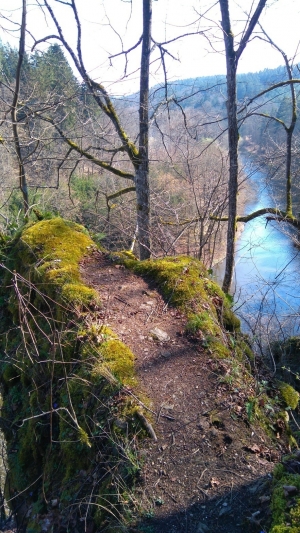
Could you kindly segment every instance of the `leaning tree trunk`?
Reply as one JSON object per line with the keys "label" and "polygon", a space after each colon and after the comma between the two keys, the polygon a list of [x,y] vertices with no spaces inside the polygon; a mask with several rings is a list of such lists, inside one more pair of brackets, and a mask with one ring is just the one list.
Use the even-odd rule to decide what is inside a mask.
{"label": "leaning tree trunk", "polygon": [[143,0],[143,36],[141,65],[140,88],[139,125],[139,162],[136,171],[135,179],[137,202],[137,214],[138,236],[140,251],[140,259],[146,259],[150,257],[151,242],[150,241],[150,202],[149,179],[149,70],[150,62],[151,40],[152,6],[152,0]]}

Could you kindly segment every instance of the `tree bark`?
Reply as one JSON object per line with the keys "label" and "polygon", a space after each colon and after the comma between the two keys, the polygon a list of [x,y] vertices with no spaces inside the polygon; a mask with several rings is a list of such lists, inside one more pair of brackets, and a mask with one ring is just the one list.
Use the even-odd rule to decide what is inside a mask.
{"label": "tree bark", "polygon": [[249,21],[246,29],[237,50],[234,49],[234,37],[231,26],[228,0],[219,0],[221,15],[221,22],[223,31],[226,57],[227,81],[227,106],[228,128],[229,170],[228,226],[225,272],[222,289],[223,287],[224,292],[229,292],[232,280],[234,265],[235,243],[237,208],[238,178],[238,146],[239,136],[237,114],[236,89],[236,78],[238,61],[245,48],[247,45],[267,0],[260,0],[253,15]]}
{"label": "tree bark", "polygon": [[25,219],[29,218],[28,217],[29,204],[27,183],[24,165],[22,155],[18,129],[17,114],[20,89],[21,72],[25,49],[26,14],[26,0],[23,0],[22,5],[22,12],[21,33],[19,43],[19,52],[16,73],[16,80],[13,100],[11,108],[12,125],[14,142],[18,161],[19,173],[19,186],[23,196]]}
{"label": "tree bark", "polygon": [[227,106],[228,128],[229,169],[229,177],[228,218],[227,241],[226,258],[225,273],[223,283],[223,287],[224,292],[229,292],[233,274],[235,246],[236,221],[237,207],[238,177],[238,128],[237,113],[236,90],[236,79],[237,63],[236,54],[234,48],[234,39],[230,23],[228,0],[220,0],[220,4],[226,54],[227,84]]}
{"label": "tree bark", "polygon": [[140,249],[140,259],[145,259],[149,258],[151,253],[150,230],[150,203],[149,180],[149,80],[151,41],[152,7],[152,0],[143,0],[143,36],[141,62],[140,87],[139,120],[139,163],[136,172],[135,179],[137,202],[137,214],[138,238]]}

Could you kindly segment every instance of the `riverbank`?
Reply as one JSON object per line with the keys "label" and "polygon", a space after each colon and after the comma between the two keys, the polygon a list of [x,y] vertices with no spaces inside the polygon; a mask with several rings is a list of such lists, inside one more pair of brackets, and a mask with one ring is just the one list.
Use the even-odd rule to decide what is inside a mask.
{"label": "riverbank", "polygon": [[[290,227],[282,222],[270,221],[266,222],[265,217],[258,217],[245,225],[237,240],[236,247],[235,272],[233,290],[237,313],[260,335],[267,335],[268,339],[274,340],[285,335],[299,334],[300,323],[299,319],[300,297],[299,280],[300,258],[300,250],[296,249],[290,235]],[[274,200],[266,185],[266,176],[263,171],[256,170],[251,162],[245,161],[246,174],[249,175],[244,213],[248,214],[264,207],[274,205]],[[217,278],[220,279],[220,267]]]}
{"label": "riverbank", "polygon": [[[243,163],[242,172],[242,177],[240,181],[238,195],[238,213],[240,216],[245,214],[246,212],[249,201],[253,202],[257,196],[257,191],[253,187],[247,175],[244,171],[245,166]],[[221,232],[220,244],[218,248],[215,253],[212,265],[215,272],[216,278],[219,283],[221,283],[224,272],[224,266],[223,264],[226,257],[227,224],[224,223]],[[238,242],[245,228],[245,224],[241,222],[237,223],[236,236],[236,242]]]}

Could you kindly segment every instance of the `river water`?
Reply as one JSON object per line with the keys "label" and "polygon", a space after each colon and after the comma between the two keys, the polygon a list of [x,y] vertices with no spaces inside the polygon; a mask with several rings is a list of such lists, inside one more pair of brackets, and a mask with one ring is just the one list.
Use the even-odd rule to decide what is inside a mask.
{"label": "river water", "polygon": [[[233,309],[242,319],[243,329],[257,332],[261,327],[268,330],[268,336],[280,337],[293,334],[300,334],[300,249],[295,246],[297,239],[297,232],[286,224],[273,221],[266,224],[266,217],[259,217],[245,225],[240,237],[237,242],[236,251],[235,273],[232,289],[235,304]],[[264,173],[254,168],[252,164],[246,163],[244,171],[248,178],[248,187],[251,192],[251,197],[246,204],[245,215],[264,207],[276,205],[267,187]],[[222,266],[217,269],[216,276],[220,279],[222,270]]]}

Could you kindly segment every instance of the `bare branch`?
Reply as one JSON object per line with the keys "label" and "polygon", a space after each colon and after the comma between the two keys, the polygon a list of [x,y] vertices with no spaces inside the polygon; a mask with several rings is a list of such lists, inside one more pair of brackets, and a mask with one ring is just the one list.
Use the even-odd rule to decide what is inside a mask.
{"label": "bare branch", "polygon": [[107,195],[107,201],[109,201],[111,200],[119,197],[130,192],[132,192],[136,191],[136,187],[133,186],[131,187],[124,188],[120,190],[115,193],[113,193],[109,195]]}
{"label": "bare branch", "polygon": [[43,42],[45,42],[49,40],[50,39],[55,39],[60,40],[62,39],[58,36],[54,34],[53,35],[49,35],[45,37],[34,42],[34,44],[31,49],[31,52],[33,52],[37,45]]}
{"label": "bare branch", "polygon": [[68,144],[71,149],[76,151],[87,159],[91,161],[96,165],[107,170],[120,177],[131,180],[134,180],[134,175],[130,173],[116,168],[110,165],[106,162],[98,159],[88,152],[83,149],[70,139],[66,136],[59,126],[54,122],[54,120],[49,117],[45,117],[41,115],[38,115],[41,120],[48,122],[58,131],[62,139]]}
{"label": "bare branch", "polygon": [[236,52],[236,61],[237,63],[246,46],[251,36],[263,10],[267,2],[267,0],[260,0],[254,13],[249,22],[247,30],[245,32],[238,49]]}
{"label": "bare branch", "polygon": [[128,54],[135,49],[141,44],[143,38],[142,34],[141,36],[135,45],[134,45],[130,48],[126,50],[122,50],[122,51],[116,54],[112,55],[111,55],[108,57],[109,59],[110,60],[114,58],[118,57],[122,55],[126,55]]}

